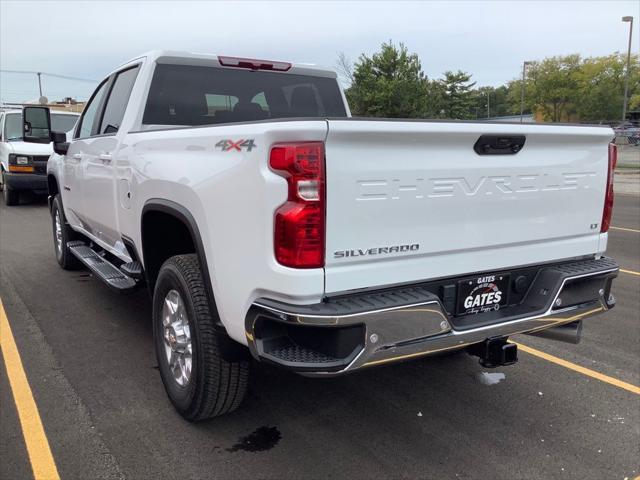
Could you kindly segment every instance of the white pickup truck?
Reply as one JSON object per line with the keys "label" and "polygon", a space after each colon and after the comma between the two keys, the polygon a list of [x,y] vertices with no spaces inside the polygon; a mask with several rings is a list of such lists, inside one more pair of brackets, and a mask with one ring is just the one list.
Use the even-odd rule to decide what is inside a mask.
{"label": "white pickup truck", "polygon": [[170,400],[188,421],[227,413],[239,406],[247,387],[251,358],[307,375],[325,377],[434,354],[465,349],[488,367],[516,363],[518,346],[505,340],[517,333],[578,331],[583,319],[612,308],[616,302],[610,291],[619,266],[604,255],[613,204],[613,170],[617,156],[610,127],[368,119],[352,118],[334,72],[314,66],[161,50],[140,56],[114,70],[97,88],[71,136],[51,131],[48,111],[42,107],[25,108],[24,133],[26,142],[54,142],[55,153],[47,164],[55,255],[63,269],[84,265],[109,286],[124,293],[145,285],[153,297],[153,332],[159,370]]}

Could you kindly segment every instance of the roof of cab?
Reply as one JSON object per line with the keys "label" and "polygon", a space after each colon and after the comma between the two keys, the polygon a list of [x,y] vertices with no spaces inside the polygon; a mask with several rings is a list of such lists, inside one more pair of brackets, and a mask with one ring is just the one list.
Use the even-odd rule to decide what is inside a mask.
{"label": "roof of cab", "polygon": [[[110,73],[110,75],[121,69],[121,68],[136,62],[144,58],[148,61],[162,63],[210,66],[224,68],[238,68],[236,67],[225,67],[220,64],[218,54],[200,53],[182,51],[164,50],[152,50],[136,57],[120,65]],[[333,69],[312,64],[287,62],[291,64],[291,68],[285,72],[279,72],[277,73],[320,76],[333,78],[337,78],[337,74]],[[277,61],[275,60],[262,60],[265,61]]]}

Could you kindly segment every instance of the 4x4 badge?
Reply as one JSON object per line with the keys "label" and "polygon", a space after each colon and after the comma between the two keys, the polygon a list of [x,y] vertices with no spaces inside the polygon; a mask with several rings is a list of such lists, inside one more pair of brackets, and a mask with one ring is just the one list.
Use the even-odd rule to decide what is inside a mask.
{"label": "4x4 badge", "polygon": [[244,149],[249,152],[256,146],[253,139],[241,139],[237,141],[227,139],[225,140],[220,140],[214,147],[219,148],[224,152],[231,151],[241,151]]}

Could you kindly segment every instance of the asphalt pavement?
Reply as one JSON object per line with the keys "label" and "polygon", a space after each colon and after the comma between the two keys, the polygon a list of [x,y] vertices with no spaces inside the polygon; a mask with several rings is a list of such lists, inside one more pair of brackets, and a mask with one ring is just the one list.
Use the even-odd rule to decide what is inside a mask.
{"label": "asphalt pavement", "polygon": [[[640,196],[617,195],[608,253],[625,269],[613,285],[618,304],[612,312],[586,321],[583,342],[574,346],[524,335],[514,340],[588,370],[578,371],[522,350],[518,365],[487,371],[468,355],[431,358],[373,369],[335,379],[311,379],[254,364],[249,392],[238,412],[200,424],[186,423],[172,408],[163,390],[152,347],[149,296],[143,291],[126,297],[110,291],[84,271],[61,271],[54,258],[49,214],[43,198],[15,207],[0,206],[0,294],[60,477],[67,479],[119,478],[140,479],[395,479],[635,479],[640,473],[640,277]],[[0,478],[9,480],[33,478],[29,459],[40,452],[28,452],[5,368],[0,368]],[[615,381],[607,383],[588,372],[602,373]]]}

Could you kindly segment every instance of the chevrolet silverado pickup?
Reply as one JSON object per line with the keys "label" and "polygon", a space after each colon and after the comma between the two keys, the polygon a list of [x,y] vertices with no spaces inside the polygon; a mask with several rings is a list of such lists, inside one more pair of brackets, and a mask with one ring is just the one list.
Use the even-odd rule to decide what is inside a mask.
{"label": "chevrolet silverado pickup", "polygon": [[[11,206],[17,205],[20,200],[20,193],[26,191],[41,193],[47,192],[47,160],[53,152],[51,144],[37,144],[24,142],[22,136],[22,109],[10,109],[5,111],[0,111],[0,187],[3,192],[3,198],[6,205]],[[80,115],[68,112],[56,111],[51,114],[52,130],[65,132],[72,129]]]}
{"label": "chevrolet silverado pickup", "polygon": [[467,350],[488,368],[517,362],[517,346],[506,338],[520,333],[579,334],[582,320],[613,308],[612,281],[619,271],[616,262],[604,255],[613,205],[613,170],[617,156],[610,127],[353,118],[334,72],[310,65],[158,50],[138,57],[114,70],[96,88],[72,134],[52,131],[47,108],[25,108],[23,130],[27,142],[54,142],[55,153],[48,163],[48,183],[55,255],[63,270],[84,266],[108,286],[123,293],[145,286],[152,297],[153,335],[159,369],[168,397],[183,417],[193,422],[237,409],[245,393],[252,359],[309,376],[327,377],[425,356]]}

